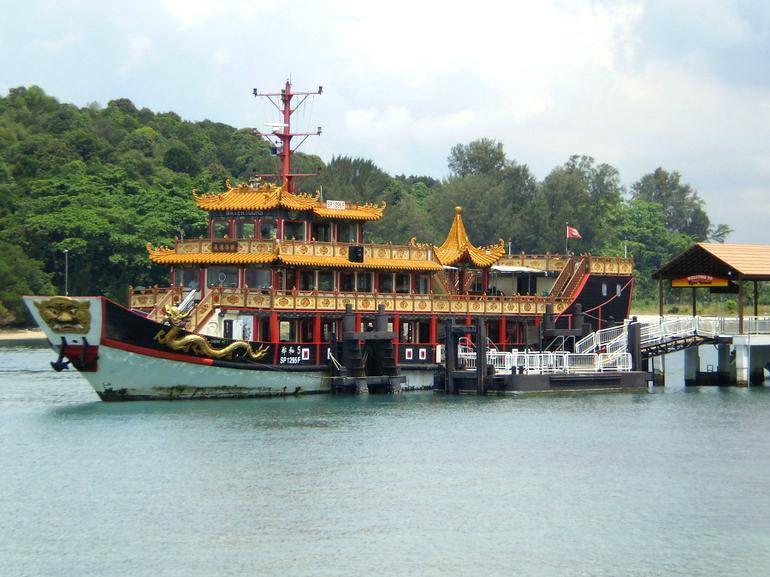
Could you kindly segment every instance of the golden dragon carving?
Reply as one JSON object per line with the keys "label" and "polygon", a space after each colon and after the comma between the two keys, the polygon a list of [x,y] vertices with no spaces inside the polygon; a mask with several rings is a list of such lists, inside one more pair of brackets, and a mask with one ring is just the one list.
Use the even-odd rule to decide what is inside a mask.
{"label": "golden dragon carving", "polygon": [[233,342],[225,347],[221,348],[213,348],[207,338],[197,334],[183,334],[184,327],[192,311],[185,313],[175,306],[166,305],[163,322],[168,323],[169,327],[164,327],[155,335],[154,340],[174,351],[190,352],[203,356],[218,359],[247,359],[253,361],[258,361],[264,358],[269,350],[266,346],[260,346],[254,351],[249,342],[242,340]]}

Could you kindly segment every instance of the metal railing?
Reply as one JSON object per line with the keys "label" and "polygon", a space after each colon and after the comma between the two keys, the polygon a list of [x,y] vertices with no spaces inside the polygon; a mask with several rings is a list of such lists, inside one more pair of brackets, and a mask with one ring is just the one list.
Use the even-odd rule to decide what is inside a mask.
{"label": "metal railing", "polygon": [[[562,352],[542,352],[514,351],[510,352],[494,351],[487,351],[487,364],[494,367],[496,372],[503,374],[510,374],[514,372],[525,374],[586,374],[606,372],[627,372],[631,370],[631,354],[623,352],[613,354],[603,353],[599,354],[593,353],[581,354]],[[460,367],[470,370],[477,370],[477,358],[475,353],[465,348],[465,351],[457,353]]]}

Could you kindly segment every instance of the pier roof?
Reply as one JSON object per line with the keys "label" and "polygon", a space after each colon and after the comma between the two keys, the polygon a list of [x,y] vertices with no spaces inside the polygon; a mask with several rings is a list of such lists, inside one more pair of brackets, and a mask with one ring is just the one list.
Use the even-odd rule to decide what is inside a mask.
{"label": "pier roof", "polygon": [[653,278],[669,279],[699,274],[704,274],[720,277],[731,277],[737,279],[764,281],[770,280],[770,245],[703,243],[698,243],[677,256],[653,273]]}
{"label": "pier roof", "polygon": [[260,211],[281,208],[289,210],[311,212],[318,217],[330,219],[366,221],[376,221],[382,217],[385,205],[342,203],[331,203],[322,201],[319,193],[312,195],[304,193],[291,193],[286,188],[268,183],[260,183],[256,187],[249,184],[240,184],[233,187],[227,182],[228,190],[222,193],[200,195],[193,193],[197,206],[205,211]]}
{"label": "pier roof", "polygon": [[462,219],[462,207],[457,206],[455,210],[455,216],[449,232],[446,239],[442,245],[433,249],[441,265],[449,266],[463,262],[470,262],[478,268],[486,268],[498,261],[505,253],[505,243],[501,238],[497,244],[479,247],[474,246],[470,241]]}

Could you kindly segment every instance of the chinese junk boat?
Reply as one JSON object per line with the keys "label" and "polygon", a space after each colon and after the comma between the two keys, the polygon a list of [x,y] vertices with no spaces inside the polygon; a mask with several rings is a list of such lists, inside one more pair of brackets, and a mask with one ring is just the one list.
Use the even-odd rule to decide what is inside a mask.
{"label": "chinese junk boat", "polygon": [[[364,243],[364,225],[381,218],[386,205],[356,204],[295,192],[295,176],[291,171],[292,137],[310,135],[291,133],[292,99],[303,99],[312,93],[294,93],[288,81],[280,94],[268,94],[282,113],[282,122],[268,137],[278,140],[276,150],[281,162],[279,185],[260,180],[228,187],[224,193],[195,196],[196,205],[209,214],[208,238],[177,240],[172,248],[147,246],[151,262],[170,267],[170,287],[129,290],[129,310],[103,297],[25,297],[29,309],[60,357],[51,365],[58,371],[71,365],[81,372],[103,400],[218,398],[343,391],[389,391],[432,387],[444,344],[447,320],[460,324],[483,323],[490,347],[499,352],[542,348],[547,334],[573,335],[573,313],[583,332],[620,322],[628,315],[632,289],[632,260],[623,258],[545,254],[506,254],[504,242],[482,248],[471,243],[458,206],[445,242],[438,247],[413,241],[406,245]],[[467,351],[473,346],[472,334],[459,344]]]}

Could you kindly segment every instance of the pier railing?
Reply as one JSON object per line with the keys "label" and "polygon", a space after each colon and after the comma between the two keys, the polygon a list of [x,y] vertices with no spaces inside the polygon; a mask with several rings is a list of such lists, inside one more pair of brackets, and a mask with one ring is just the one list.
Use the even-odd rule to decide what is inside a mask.
{"label": "pier railing", "polygon": [[[592,353],[582,354],[562,352],[542,352],[514,351],[510,352],[496,351],[487,351],[487,366],[493,366],[496,372],[503,374],[519,373],[526,374],[540,374],[561,373],[572,374],[608,372],[627,372],[631,370],[631,354],[626,352],[606,353]],[[462,367],[469,370],[476,370],[477,366],[476,352],[466,348],[458,353],[458,358]]]}
{"label": "pier railing", "polygon": [[[656,345],[689,337],[701,337],[712,339],[721,336],[734,336],[740,334],[739,319],[734,317],[660,317],[652,321],[641,322],[641,347]],[[628,320],[622,325],[593,332],[576,343],[575,352],[582,354],[598,352],[611,355],[626,351]],[[744,317],[743,334],[770,334],[770,317],[753,317]]]}

